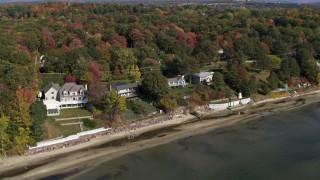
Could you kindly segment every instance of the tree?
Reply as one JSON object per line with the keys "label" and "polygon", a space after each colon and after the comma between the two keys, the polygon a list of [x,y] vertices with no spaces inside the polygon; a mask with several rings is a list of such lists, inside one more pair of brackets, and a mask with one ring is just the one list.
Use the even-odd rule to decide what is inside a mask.
{"label": "tree", "polygon": [[289,77],[299,77],[300,75],[300,68],[295,59],[291,58],[292,59],[284,59],[281,63],[281,79],[283,80],[288,78]]}
{"label": "tree", "polygon": [[75,83],[76,81],[76,79],[71,75],[73,74],[68,74],[65,78],[65,82],[68,83],[72,82]]}
{"label": "tree", "polygon": [[13,149],[12,147],[11,152],[14,154],[18,154],[20,155],[24,153],[25,149],[26,149],[28,144],[32,143],[32,141],[29,135],[28,129],[20,127],[18,130],[19,134],[13,138]]}
{"label": "tree", "polygon": [[270,90],[267,83],[263,82],[261,84],[261,93],[265,95],[267,95],[270,91]]}
{"label": "tree", "polygon": [[32,139],[33,139],[37,142],[41,141],[42,139],[43,134],[43,130],[42,126],[45,119],[47,115],[47,111],[45,105],[40,101],[35,101],[35,102],[31,104],[29,113],[30,113],[31,118],[32,122],[31,127],[30,126],[31,131],[30,135]]}
{"label": "tree", "polygon": [[90,62],[89,60],[83,57],[80,57],[77,62],[73,65],[72,70],[72,72],[73,76],[77,79],[81,79],[81,78],[85,73],[87,71],[88,65],[89,67]]}
{"label": "tree", "polygon": [[256,78],[255,76],[252,76],[249,81],[248,84],[250,95],[255,94],[258,92],[259,84],[259,83]]}
{"label": "tree", "polygon": [[304,63],[302,68],[302,72],[304,76],[308,78],[311,81],[309,82],[317,83],[317,77],[319,72],[319,68],[318,68],[315,60],[314,59],[310,59]]}
{"label": "tree", "polygon": [[162,98],[161,98],[159,102],[160,102],[160,106],[166,111],[164,112],[168,112],[172,111],[178,106],[177,101],[175,98],[169,97],[164,97]]}
{"label": "tree", "polygon": [[266,58],[269,69],[280,69],[281,65],[281,61],[283,61],[278,57],[274,55],[267,55]]}
{"label": "tree", "polygon": [[220,91],[225,89],[226,86],[225,83],[224,79],[222,74],[218,72],[217,72],[213,74],[212,81],[213,85],[213,89]]}
{"label": "tree", "polygon": [[113,69],[115,69],[115,66],[119,67],[123,74],[126,70],[128,71],[132,65],[136,65],[138,60],[137,59],[134,55],[134,54],[131,50],[127,49],[117,49],[119,50],[112,51],[112,61]]}
{"label": "tree", "polygon": [[100,81],[101,79],[103,69],[102,65],[95,62],[91,62],[89,67],[88,70],[91,74],[91,78],[90,82],[92,83],[96,83]]}
{"label": "tree", "polygon": [[99,82],[97,83],[89,84],[88,92],[89,102],[95,106],[101,107],[107,94],[107,90],[108,90],[107,86],[102,83],[103,82]]}
{"label": "tree", "polygon": [[8,135],[6,132],[7,128],[9,124],[9,118],[5,116],[2,116],[1,114],[0,119],[0,157],[6,156],[6,151],[8,147],[9,136]]}
{"label": "tree", "polygon": [[316,61],[313,57],[312,51],[304,48],[301,49],[299,49],[296,55],[296,58],[301,70],[301,74],[308,78],[311,82],[316,82],[317,77],[319,70],[317,66]]}
{"label": "tree", "polygon": [[189,75],[190,82],[191,84],[191,78],[192,80],[191,76],[195,73],[199,71],[199,62],[194,58],[187,56],[183,56],[183,57],[180,61],[179,71],[182,75],[183,74]]}
{"label": "tree", "polygon": [[104,102],[104,107],[109,115],[111,121],[114,120],[114,115],[120,112],[120,111],[124,111],[126,108],[126,101],[125,97],[121,96],[115,91],[110,91],[106,96]]}
{"label": "tree", "polygon": [[164,96],[165,95],[169,92],[167,79],[161,73],[157,71],[152,71],[145,74],[142,81],[142,87],[143,91],[146,95],[152,99],[159,99],[159,98]]}
{"label": "tree", "polygon": [[138,66],[136,65],[132,65],[130,71],[130,77],[134,80],[140,80],[141,74]]}
{"label": "tree", "polygon": [[268,85],[271,90],[274,90],[278,88],[279,82],[278,76],[273,72],[271,72],[267,79],[268,81]]}

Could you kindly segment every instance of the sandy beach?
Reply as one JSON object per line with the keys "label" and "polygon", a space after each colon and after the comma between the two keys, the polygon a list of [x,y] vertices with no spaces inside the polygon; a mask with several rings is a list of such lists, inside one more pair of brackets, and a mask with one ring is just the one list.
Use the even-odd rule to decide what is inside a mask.
{"label": "sandy beach", "polygon": [[[86,169],[90,169],[103,162],[137,151],[157,146],[177,140],[203,133],[209,132],[219,128],[235,125],[259,118],[260,117],[300,107],[320,101],[320,96],[319,92],[292,98],[284,98],[275,100],[271,100],[257,105],[249,105],[245,107],[241,107],[231,110],[226,110],[217,112],[211,111],[202,112],[204,115],[203,120],[191,123],[187,123],[195,119],[191,114],[184,117],[174,117],[174,119],[160,124],[156,124],[133,131],[136,137],[135,141],[116,146],[101,146],[113,141],[126,138],[125,132],[96,138],[89,142],[66,148],[30,156],[26,156],[14,157],[0,160],[0,179],[37,179],[47,177],[51,175],[66,173],[76,169],[85,172]],[[174,132],[164,132],[152,138],[139,140],[139,135],[172,126],[174,126]]]}

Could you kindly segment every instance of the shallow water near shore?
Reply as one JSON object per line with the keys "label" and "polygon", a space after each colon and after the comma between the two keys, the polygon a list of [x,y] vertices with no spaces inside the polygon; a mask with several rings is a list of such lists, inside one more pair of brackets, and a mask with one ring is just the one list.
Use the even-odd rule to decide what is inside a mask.
{"label": "shallow water near shore", "polygon": [[[320,103],[315,103],[304,107],[284,112],[279,112],[273,115],[261,117],[255,120],[239,125],[219,129],[205,134],[193,136],[167,144],[138,152],[132,153],[116,159],[103,163],[85,171],[81,170],[76,176],[72,176],[72,179],[140,179],[138,180],[160,179],[224,179],[320,179]],[[57,176],[52,176],[48,179],[56,179]]]}

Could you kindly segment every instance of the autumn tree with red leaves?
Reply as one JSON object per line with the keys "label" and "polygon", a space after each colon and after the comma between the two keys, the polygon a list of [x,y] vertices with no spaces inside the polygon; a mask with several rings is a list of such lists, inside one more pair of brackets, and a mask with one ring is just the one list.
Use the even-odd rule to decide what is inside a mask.
{"label": "autumn tree with red leaves", "polygon": [[76,81],[75,77],[72,76],[72,74],[68,74],[65,78],[65,82],[68,83],[72,83],[70,82],[75,83]]}

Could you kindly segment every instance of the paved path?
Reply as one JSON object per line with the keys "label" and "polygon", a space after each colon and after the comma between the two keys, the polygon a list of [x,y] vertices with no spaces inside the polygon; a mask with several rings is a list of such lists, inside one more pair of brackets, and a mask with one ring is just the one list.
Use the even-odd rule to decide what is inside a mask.
{"label": "paved path", "polygon": [[82,116],[80,117],[75,117],[67,118],[63,118],[55,119],[55,121],[62,121],[67,120],[80,119],[88,118],[89,119],[93,119],[92,116]]}
{"label": "paved path", "polygon": [[65,123],[61,124],[62,126],[69,125],[75,125],[84,124],[81,122],[77,122],[73,123]]}

